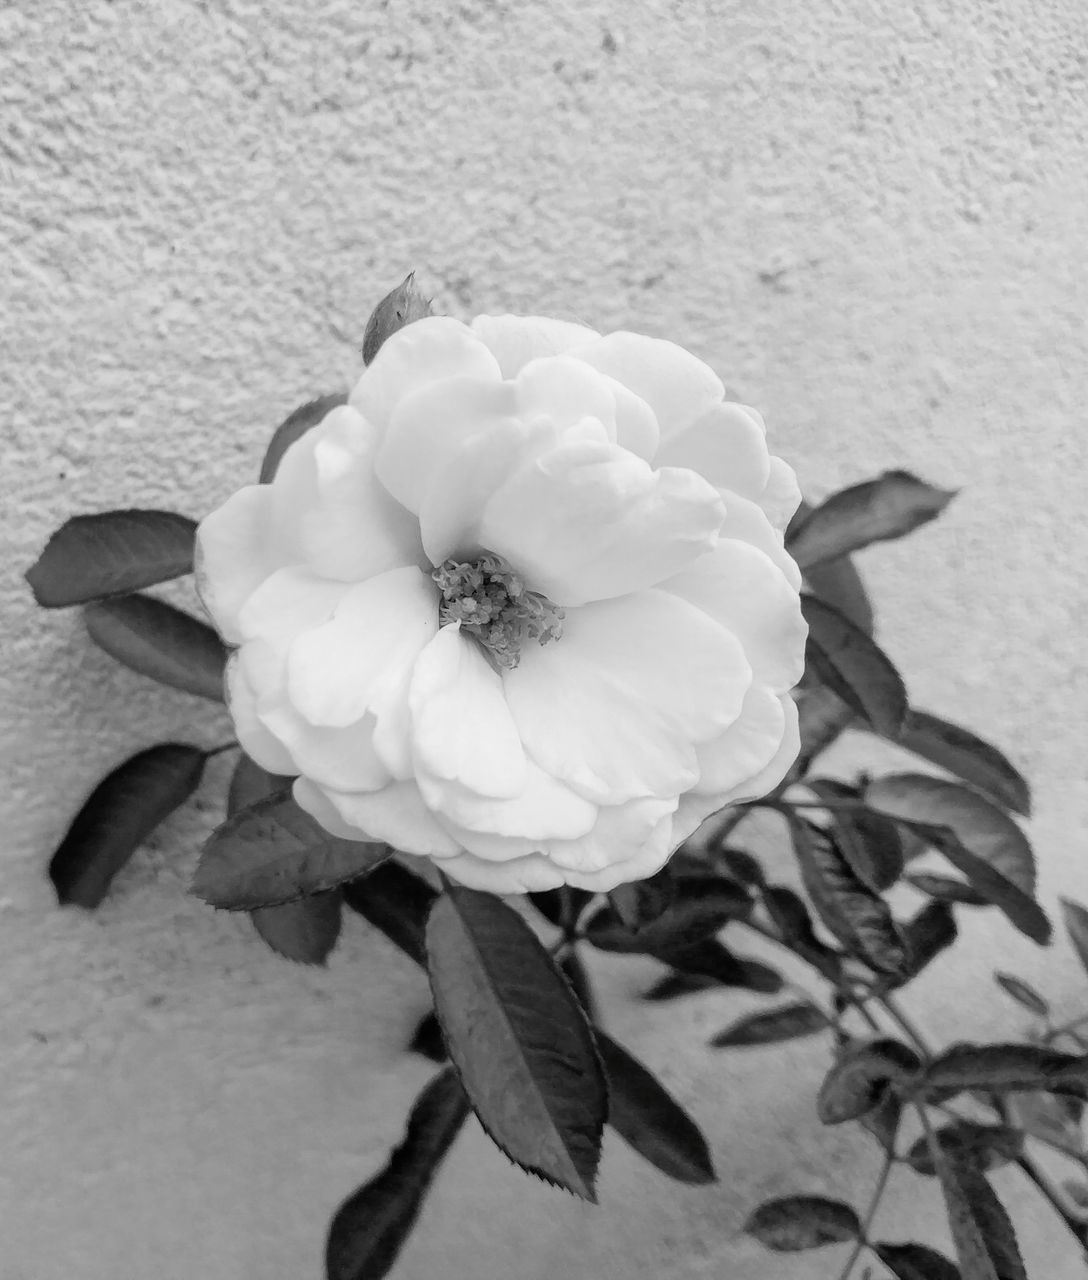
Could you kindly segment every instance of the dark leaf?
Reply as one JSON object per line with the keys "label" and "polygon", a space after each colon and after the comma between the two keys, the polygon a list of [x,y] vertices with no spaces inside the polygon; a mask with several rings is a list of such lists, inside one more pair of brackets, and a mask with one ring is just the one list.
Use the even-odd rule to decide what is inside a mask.
{"label": "dark leaf", "polygon": [[942,1255],[927,1246],[911,1243],[897,1243],[879,1242],[873,1245],[874,1251],[880,1260],[892,1273],[896,1280],[961,1280],[961,1273],[955,1265]]}
{"label": "dark leaf", "polygon": [[940,901],[973,906],[989,905],[988,900],[970,885],[959,879],[941,874],[926,872],[911,872],[904,875],[904,880],[920,891]]}
{"label": "dark leaf", "polygon": [[252,910],[258,907],[273,906],[325,890],[367,873],[393,853],[387,845],[342,839],[330,834],[296,804],[289,791],[270,795],[227,819],[206,842],[193,879],[192,892],[211,905],[230,910]]}
{"label": "dark leaf", "polygon": [[739,849],[728,847],[723,847],[716,852],[722,865],[729,875],[739,883],[748,888],[761,888],[766,881],[759,861],[751,854]]}
{"label": "dark leaf", "polygon": [[878,732],[893,739],[897,737],[907,712],[907,696],[901,677],[891,662],[873,640],[835,609],[812,596],[806,594],[801,596],[802,610],[809,627],[805,657],[818,679]]}
{"label": "dark leaf", "polygon": [[680,1182],[695,1185],[705,1185],[715,1181],[716,1177],[705,1138],[691,1117],[671,1096],[649,1070],[620,1045],[598,1029],[594,1034],[609,1083],[609,1124],[629,1146],[666,1175]]}
{"label": "dark leaf", "polygon": [[928,1066],[921,1081],[922,1088],[928,1093],[946,1094],[970,1090],[997,1092],[1038,1090],[1059,1093],[1070,1093],[1082,1098],[1088,1096],[1088,1058],[1068,1054],[1039,1045],[1012,1043],[977,1045],[967,1043],[954,1045]]}
{"label": "dark leaf", "polygon": [[948,1155],[935,1140],[930,1149],[944,1197],[951,1231],[964,1280],[1027,1280],[1011,1222],[985,1177],[975,1165]]}
{"label": "dark leaf", "polygon": [[714,979],[700,974],[691,974],[675,971],[658,980],[641,995],[643,999],[652,1002],[664,1002],[690,994],[694,994],[716,989],[720,986]]}
{"label": "dark leaf", "polygon": [[716,985],[739,988],[767,994],[776,994],[783,987],[783,978],[777,971],[761,962],[737,956],[720,942],[708,939],[682,948],[664,949],[655,957],[682,973],[711,979]]}
{"label": "dark leaf", "polygon": [[193,520],[167,511],[128,509],[74,517],[53,534],[38,561],[25,575],[39,605],[52,608],[68,606],[128,593],[187,574],[192,571],[196,524]]}
{"label": "dark leaf", "polygon": [[331,410],[347,403],[347,396],[341,393],[334,393],[319,397],[301,406],[289,415],[274,433],[263,459],[259,477],[259,484],[270,483],[274,477],[281,461],[288,448],[313,427],[319,424]]}
{"label": "dark leaf", "polygon": [[749,1014],[741,1017],[709,1041],[710,1046],[717,1048],[764,1045],[810,1036],[827,1030],[829,1023],[827,1016],[811,1002],[799,1001],[776,1009]]}
{"label": "dark leaf", "polygon": [[419,1214],[422,1202],[439,1166],[463,1125],[470,1109],[453,1067],[437,1073],[420,1095],[409,1116],[405,1136],[382,1171],[341,1204],[331,1222],[326,1247],[326,1280],[381,1280],[393,1266]]}
{"label": "dark leaf", "polygon": [[854,1240],[861,1234],[861,1226],[855,1211],[845,1203],[816,1196],[792,1196],[764,1202],[750,1215],[743,1230],[753,1236],[766,1247],[777,1252],[796,1252]]}
{"label": "dark leaf", "polygon": [[856,721],[855,713],[838,695],[822,685],[816,684],[800,690],[797,696],[799,723],[800,749],[792,775],[801,778],[807,773],[817,756],[834,744],[841,734]]}
{"label": "dark leaf", "polygon": [[832,1125],[862,1117],[881,1104],[890,1087],[908,1083],[918,1074],[921,1064],[913,1050],[903,1043],[890,1039],[878,1039],[848,1048],[833,1066],[822,1083],[817,1100],[817,1111],[822,1123]]}
{"label": "dark leaf", "polygon": [[1006,1100],[1013,1121],[1029,1135],[1047,1144],[1070,1153],[1078,1159],[1085,1154],[1084,1137],[1081,1122],[1084,1105],[1082,1100],[1068,1095],[1024,1092],[1009,1095]]}
{"label": "dark leaf", "polygon": [[571,946],[558,962],[559,968],[570,984],[589,1020],[593,1021],[596,1016],[596,1007],[588,972],[575,946]]}
{"label": "dark leaf", "polygon": [[223,701],[223,675],[228,652],[215,631],[194,617],[159,600],[139,593],[90,603],[84,611],[90,636],[100,648],[124,665],[165,685],[215,701]]}
{"label": "dark leaf", "polygon": [[908,977],[907,957],[905,944],[886,902],[855,874],[842,854],[834,837],[791,814],[790,827],[805,889],[824,924],[850,952],[877,972],[896,978]]}
{"label": "dark leaf", "polygon": [[150,748],[131,757],[103,779],[83,805],[50,862],[49,873],[61,904],[72,904],[88,908],[97,907],[105,897],[113,878],[147,837],[195,791],[200,782],[206,758],[204,751],[186,744],[168,743]]}
{"label": "dark leaf", "polygon": [[1014,975],[998,971],[994,973],[995,982],[1017,1003],[1039,1017],[1046,1018],[1049,1014],[1049,1004],[1030,984]]}
{"label": "dark leaf", "polygon": [[607,1113],[607,1086],[590,1027],[576,997],[522,917],[495,896],[449,884],[431,909],[426,930],[428,969],[437,1012],[449,1053],[478,1118],[497,1145],[520,1166],[592,1202],[603,1126]]}
{"label": "dark leaf", "polygon": [[890,1089],[886,1090],[874,1108],[856,1119],[859,1125],[872,1135],[885,1153],[894,1152],[896,1139],[901,1121],[903,1106],[901,1098]]}
{"label": "dark leaf", "polygon": [[932,714],[911,709],[897,740],[898,744],[967,782],[1003,806],[1026,816],[1030,814],[1031,797],[1028,783],[1001,752],[969,731]]}
{"label": "dark leaf", "polygon": [[953,911],[947,902],[932,901],[927,903],[908,921],[901,925],[901,932],[906,945],[908,980],[915,978],[942,952],[954,942],[958,934]]}
{"label": "dark leaf", "polygon": [[436,1015],[431,1010],[419,1021],[408,1047],[412,1051],[436,1063],[444,1063],[448,1058],[445,1043]]}
{"label": "dark leaf", "polygon": [[873,635],[874,619],[872,607],[867,593],[853,561],[847,556],[808,567],[804,575],[807,590],[821,600],[839,611],[867,635]]}
{"label": "dark leaf", "polygon": [[548,921],[557,927],[571,927],[594,896],[588,891],[568,886],[562,886],[556,889],[532,892],[527,895],[532,903]]}
{"label": "dark leaf", "polygon": [[787,548],[802,569],[849,554],[874,543],[901,537],[938,516],[955,495],[955,491],[938,489],[901,470],[886,472],[877,478],[839,491],[814,510],[787,538]]}
{"label": "dark leaf", "polygon": [[674,884],[670,903],[659,916],[652,918],[640,912],[640,927],[634,931],[623,922],[611,901],[594,914],[585,925],[585,936],[591,944],[603,950],[661,956],[713,937],[729,920],[747,917],[752,907],[752,898],[740,885],[716,876],[679,878]]}
{"label": "dark leaf", "polygon": [[433,314],[430,303],[415,284],[413,270],[402,283],[385,296],[377,306],[368,321],[364,334],[362,353],[364,364],[369,365],[374,359],[386,339],[409,323]]}
{"label": "dark leaf", "polygon": [[425,933],[427,917],[437,894],[424,880],[396,862],[387,861],[361,879],[350,882],[342,887],[345,904],[386,935],[392,943],[420,966],[426,965]]}
{"label": "dark leaf", "polygon": [[672,907],[677,897],[676,881],[671,866],[667,866],[647,880],[619,885],[608,893],[608,901],[615,916],[626,929],[635,933],[656,921]]}
{"label": "dark leaf", "polygon": [[251,911],[251,918],[257,932],[272,950],[285,958],[298,963],[324,965],[336,944],[341,930],[342,900],[338,890],[331,890],[275,906],[258,908]]}
{"label": "dark leaf", "polygon": [[1046,943],[1050,936],[1050,922],[1034,900],[1035,868],[1033,852],[1021,829],[1004,812],[979,795],[958,784],[922,775],[896,774],[874,780],[866,787],[865,802],[871,807],[918,830],[960,871],[977,891],[1002,910],[1014,926],[1038,943]]}
{"label": "dark leaf", "polygon": [[763,892],[764,906],[786,945],[834,983],[838,981],[842,963],[840,954],[817,937],[809,911],[803,900],[787,886],[768,885]]}
{"label": "dark leaf", "polygon": [[1068,898],[1060,898],[1060,902],[1065,926],[1071,943],[1085,971],[1088,972],[1088,910]]}
{"label": "dark leaf", "polygon": [[[905,860],[903,843],[898,827],[891,819],[860,806],[854,809],[832,808],[829,812],[838,847],[854,872],[864,883],[877,892],[883,892],[896,883],[902,874]],[[812,779],[805,783],[819,798],[834,805],[860,801],[860,789],[830,779]]]}
{"label": "dark leaf", "polygon": [[[976,1165],[985,1172],[1018,1160],[1023,1152],[1024,1136],[1019,1130],[1003,1125],[988,1125],[966,1120],[957,1120],[936,1130],[934,1136],[946,1153]],[[929,1143],[923,1135],[911,1147],[905,1159],[916,1172],[925,1176],[935,1176],[936,1172]]]}
{"label": "dark leaf", "polygon": [[258,801],[288,788],[292,781],[291,777],[269,773],[244,753],[241,754],[233,772],[227,798],[227,816],[231,817],[242,809],[249,808]]}

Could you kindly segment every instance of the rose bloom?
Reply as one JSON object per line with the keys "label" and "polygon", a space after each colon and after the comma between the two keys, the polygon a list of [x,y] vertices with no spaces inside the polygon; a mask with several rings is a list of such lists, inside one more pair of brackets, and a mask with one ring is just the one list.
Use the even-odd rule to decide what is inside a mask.
{"label": "rose bloom", "polygon": [[229,706],[242,748],[268,771],[296,776],[294,797],[327,831],[427,857],[464,885],[506,894],[570,884],[599,892],[655,873],[704,818],[727,803],[761,796],[780,782],[799,750],[792,690],[802,672],[806,628],[799,607],[800,576],[780,533],[800,499],[792,470],[768,452],[761,415],[724,398],[723,384],[706,364],[671,342],[542,318],[483,315],[468,325],[444,316],[417,320],[387,339],[349,397],[287,450],[271,483],[244,487],[202,522],[196,570],[202,598],[233,653],[226,674]]}

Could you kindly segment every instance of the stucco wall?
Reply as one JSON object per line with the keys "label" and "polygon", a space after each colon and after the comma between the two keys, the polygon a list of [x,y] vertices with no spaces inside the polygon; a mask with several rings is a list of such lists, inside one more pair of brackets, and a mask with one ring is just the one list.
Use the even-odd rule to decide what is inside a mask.
{"label": "stucco wall", "polygon": [[[299,1280],[318,1276],[323,1226],[341,1196],[379,1164],[428,1068],[400,1049],[426,999],[421,977],[356,920],[326,973],[278,962],[240,921],[211,913],[183,893],[198,844],[219,811],[211,797],[168,822],[96,916],[56,910],[43,868],[78,799],[133,744],[192,734],[209,745],[225,731],[214,712],[127,675],[91,649],[74,614],[38,614],[19,575],[65,515],[133,503],[202,513],[254,473],[268,430],[299,401],[348,382],[369,307],[412,266],[444,311],[536,310],[678,338],[717,366],[733,393],[760,406],[811,495],[898,465],[964,491],[942,522],[908,542],[865,553],[885,641],[918,699],[1003,742],[1035,782],[1043,886],[1088,898],[1085,846],[1088,574],[1084,214],[1088,201],[1084,0],[812,0],[681,2],[251,0],[0,3],[0,394],[3,664],[0,668],[0,1277],[4,1280]],[[614,1031],[661,1071],[710,1132],[723,1183],[705,1191],[673,1186],[610,1142],[597,1210],[522,1178],[473,1131],[460,1140],[397,1277],[830,1278],[833,1254],[774,1261],[737,1235],[744,1211],[766,1193],[824,1189],[851,1196],[872,1176],[872,1150],[815,1122],[810,1099],[821,1065],[809,1051],[714,1057],[699,1044],[745,1004],[725,994],[649,1009],[630,998],[647,975],[605,964]],[[912,1003],[935,1037],[992,1032],[1010,1012],[987,976],[997,962],[1033,977],[1071,1010],[1088,992],[1064,945],[1037,953],[990,913],[973,919],[958,957]],[[1083,1272],[1013,1173],[1000,1182],[1024,1232],[1031,1276],[1062,1280]],[[913,1190],[889,1202],[888,1234],[932,1233],[938,1202]]]}

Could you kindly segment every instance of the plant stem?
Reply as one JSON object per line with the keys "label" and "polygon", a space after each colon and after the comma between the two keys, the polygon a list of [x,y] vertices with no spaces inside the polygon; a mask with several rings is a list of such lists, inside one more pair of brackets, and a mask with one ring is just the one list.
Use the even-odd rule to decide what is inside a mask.
{"label": "plant stem", "polygon": [[239,749],[240,745],[236,740],[232,740],[204,752],[205,758],[209,759],[213,757],[235,749]]}
{"label": "plant stem", "polygon": [[894,1151],[886,1151],[881,1169],[876,1182],[859,1236],[839,1276],[839,1280],[848,1280],[864,1248],[868,1245],[871,1228],[885,1191],[891,1169],[895,1160]]}
{"label": "plant stem", "polygon": [[879,1002],[889,1016],[910,1039],[922,1058],[928,1061],[933,1057],[932,1052],[925,1038],[910,1018],[905,1014],[891,995],[880,996]]}

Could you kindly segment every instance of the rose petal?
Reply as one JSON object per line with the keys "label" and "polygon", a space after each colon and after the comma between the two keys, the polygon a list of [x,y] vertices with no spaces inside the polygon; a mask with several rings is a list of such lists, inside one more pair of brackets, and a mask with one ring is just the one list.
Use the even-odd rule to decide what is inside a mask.
{"label": "rose petal", "polygon": [[642,842],[629,851],[630,856],[595,871],[579,871],[567,870],[564,874],[565,882],[572,886],[599,893],[607,892],[619,885],[645,879],[653,875],[663,867],[679,842],[674,831],[674,817],[670,814],[659,818]]}
{"label": "rose petal", "polygon": [[282,699],[278,704],[257,710],[260,723],[289,750],[297,770],[318,785],[344,791],[371,791],[385,786],[392,781],[391,773],[374,749],[375,717],[368,714],[354,724],[341,728],[318,727],[309,723]]}
{"label": "rose petal", "polygon": [[788,694],[780,699],[785,719],[783,738],[773,758],[755,777],[747,780],[736,787],[723,798],[723,804],[732,804],[762,797],[774,789],[785,777],[796,760],[800,749],[799,723],[796,703]]}
{"label": "rose petal", "polygon": [[580,838],[549,840],[546,851],[549,857],[565,871],[585,875],[595,874],[648,855],[644,850],[647,843],[654,844],[656,857],[662,842],[666,840],[671,816],[676,810],[678,801],[676,796],[664,799],[639,799],[620,805],[601,808],[592,829]]}
{"label": "rose petal", "polygon": [[[410,781],[392,783],[378,791],[345,793],[329,788],[320,788],[321,793],[355,838],[389,843],[402,852],[440,858],[451,857],[460,852],[460,847],[442,827],[425,805],[416,784]],[[323,809],[314,800],[309,784],[305,787],[296,783],[295,797],[299,804],[321,822]]]}
{"label": "rose petal", "polygon": [[719,488],[726,488],[753,501],[758,501],[766,486],[770,472],[770,462],[762,424],[746,406],[733,403],[717,403],[710,407],[685,428],[673,434],[660,449],[655,459],[655,466],[676,466],[691,468]]}
{"label": "rose petal", "polygon": [[717,797],[716,807],[722,804],[720,797],[758,775],[775,758],[786,732],[786,715],[782,699],[761,685],[753,684],[747,694],[739,717],[724,733],[697,748],[701,777],[693,790],[697,792],[712,793]]}
{"label": "rose petal", "polygon": [[641,796],[672,797],[698,781],[695,744],[717,735],[739,715],[752,673],[738,642],[704,613],[671,593],[649,591],[571,611],[561,640],[543,647],[532,643],[523,649],[520,665],[502,676],[508,702],[527,753],[548,773],[595,803],[616,804]]}
{"label": "rose petal", "polygon": [[795,590],[799,590],[801,585],[801,574],[795,562],[785,549],[781,532],[775,529],[759,505],[724,488],[720,493],[725,503],[726,513],[720,529],[721,538],[735,539],[749,543],[765,553],[777,566]]}
{"label": "rose petal", "polygon": [[542,853],[532,853],[505,861],[490,861],[463,851],[456,856],[443,859],[441,871],[466,887],[500,895],[512,895],[557,888],[565,882],[564,873]]}
{"label": "rose petal", "polygon": [[418,780],[424,800],[454,837],[470,851],[486,859],[505,860],[517,853],[528,853],[539,849],[547,840],[579,838],[591,830],[597,818],[598,808],[557,781],[531,761],[527,765],[525,783],[520,793],[507,800],[472,793],[466,789],[442,783],[422,772]]}
{"label": "rose petal", "polygon": [[293,775],[299,771],[291,754],[286,747],[259,719],[257,711],[258,697],[242,665],[239,653],[234,653],[228,661],[225,674],[226,695],[237,738],[243,750],[259,765],[271,773]]}
{"label": "rose petal", "polygon": [[648,403],[616,379],[602,374],[613,393],[616,404],[616,442],[622,447],[648,461],[654,458],[659,446],[660,432],[658,422],[653,410]]}
{"label": "rose petal", "polygon": [[527,764],[515,723],[507,706],[501,678],[489,664],[479,645],[460,632],[460,624],[442,627],[417,657],[409,690],[413,759],[419,776],[434,781],[440,794],[444,793],[443,783],[451,783],[473,794],[506,798],[520,795],[527,783]]}
{"label": "rose petal", "polygon": [[426,317],[407,325],[386,339],[375,358],[361,376],[350,396],[349,403],[373,424],[381,438],[396,408],[405,396],[419,391],[431,383],[458,376],[497,383],[501,376],[498,364],[485,345],[466,325],[450,317]]}
{"label": "rose petal", "polygon": [[806,625],[801,612],[799,595],[775,564],[762,552],[748,543],[724,538],[719,545],[689,568],[663,582],[660,589],[679,595],[707,613],[739,640],[753,672],[754,681],[768,686],[776,694],[792,688],[803,674]]}
{"label": "rose petal", "polygon": [[324,829],[338,838],[352,840],[370,840],[357,827],[344,821],[324,792],[305,777],[300,777],[295,780],[293,787],[293,795],[296,803],[305,811],[315,818]]}
{"label": "rose petal", "polygon": [[287,691],[292,705],[307,719],[317,725],[341,727],[354,723],[371,710],[381,719],[385,709],[403,695],[406,673],[438,628],[436,589],[430,579],[416,568],[398,568],[348,588],[329,622],[299,636],[291,646],[287,664]]}
{"label": "rose petal", "polygon": [[560,354],[574,347],[581,346],[599,337],[597,332],[579,324],[542,317],[503,315],[494,316],[482,314],[475,317],[471,323],[471,330],[487,347],[498,362],[504,379],[514,378],[529,361],[539,357]]}
{"label": "rose petal", "polygon": [[651,586],[683,568],[712,546],[723,515],[720,500],[713,488],[694,472],[669,468],[654,472],[645,461],[618,447],[585,440],[563,444],[522,466],[495,492],[482,512],[478,532],[484,546],[508,559],[534,589],[564,607],[620,596]]}
{"label": "rose petal", "polygon": [[663,444],[712,406],[724,398],[723,383],[710,367],[691,353],[671,342],[625,331],[618,331],[576,348],[571,354],[615,378],[649,404],[657,419]]}
{"label": "rose petal", "polygon": [[780,458],[773,456],[770,459],[770,470],[767,483],[758,501],[773,527],[779,531],[784,531],[800,504],[802,496],[794,470]]}
{"label": "rose petal", "polygon": [[317,577],[303,567],[294,566],[278,570],[269,577],[248,598],[238,615],[238,631],[248,650],[251,644],[268,647],[268,672],[256,686],[259,694],[265,693],[265,683],[282,679],[282,665],[289,647],[300,634],[326,623],[349,589],[344,583],[325,580]]}

